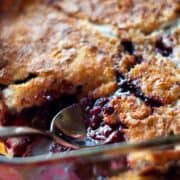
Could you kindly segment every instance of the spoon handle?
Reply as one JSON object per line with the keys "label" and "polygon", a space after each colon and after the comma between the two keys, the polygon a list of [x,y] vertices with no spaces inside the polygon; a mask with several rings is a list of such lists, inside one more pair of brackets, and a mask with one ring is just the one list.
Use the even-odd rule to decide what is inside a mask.
{"label": "spoon handle", "polygon": [[29,135],[42,135],[48,137],[49,137],[49,135],[39,130],[33,128],[27,127],[14,127],[16,126],[12,127],[13,126],[9,127],[0,127],[0,138],[6,138],[15,137]]}
{"label": "spoon handle", "polygon": [[25,136],[28,135],[41,135],[47,138],[51,138],[53,140],[58,144],[62,145],[69,148],[75,149],[79,149],[79,147],[68,142],[64,140],[60,137],[53,133],[45,131],[43,131],[36,129],[28,127],[14,127],[10,126],[12,127],[0,127],[0,137],[1,139],[13,137]]}

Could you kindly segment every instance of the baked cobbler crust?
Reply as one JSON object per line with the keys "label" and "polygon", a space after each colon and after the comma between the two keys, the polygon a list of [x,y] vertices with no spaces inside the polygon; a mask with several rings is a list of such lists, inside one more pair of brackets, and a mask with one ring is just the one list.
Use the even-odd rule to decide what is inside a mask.
{"label": "baked cobbler crust", "polygon": [[[82,86],[82,94],[90,91],[97,96],[105,95],[111,93],[115,87],[115,72],[113,68],[113,57],[116,53],[116,49],[117,40],[114,38],[110,38],[103,36],[92,28],[94,26],[87,22],[70,18],[53,8],[43,5],[32,5],[24,9],[24,12],[16,17],[6,18],[2,23],[0,36],[1,46],[0,56],[3,63],[1,67],[0,76],[0,84],[8,86],[3,91],[3,97],[8,107],[19,111],[24,108],[31,107],[35,105],[42,105],[46,100],[44,97],[52,94],[56,98],[63,94],[71,94],[76,92],[76,86]],[[28,79],[27,82],[17,83],[27,79]],[[69,84],[69,88],[64,88]]]}
{"label": "baked cobbler crust", "polygon": [[163,104],[172,103],[172,102],[177,100],[180,96],[180,88],[179,84],[180,80],[180,73],[179,69],[176,68],[174,64],[166,59],[162,59],[162,61],[159,57],[159,59],[153,59],[148,62],[144,62],[136,66],[130,70],[128,74],[128,78],[134,81],[141,89],[144,94],[149,97],[152,97],[160,99]]}
{"label": "baked cobbler crust", "polygon": [[150,0],[146,1],[140,0],[111,0],[113,1],[104,0],[86,1],[76,0],[68,1],[64,0],[62,1],[55,1],[54,4],[56,7],[61,9],[68,14],[79,17],[87,18],[91,20],[99,23],[104,24],[108,23],[116,26],[120,29],[137,29],[145,33],[148,33],[154,30],[164,24],[166,24],[177,17],[177,13],[180,7],[177,0],[172,0],[166,1],[162,0],[158,1]]}

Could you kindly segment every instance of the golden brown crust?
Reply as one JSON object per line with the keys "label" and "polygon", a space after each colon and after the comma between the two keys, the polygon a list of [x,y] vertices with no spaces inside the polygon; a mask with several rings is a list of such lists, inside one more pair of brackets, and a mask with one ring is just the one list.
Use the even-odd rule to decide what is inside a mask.
{"label": "golden brown crust", "polygon": [[129,155],[128,158],[129,161],[135,168],[137,171],[139,168],[139,175],[151,175],[155,173],[153,172],[156,172],[160,174],[162,174],[166,173],[173,161],[177,161],[180,160],[180,151],[172,149],[164,151],[165,150],[147,151],[135,152]]}
{"label": "golden brown crust", "polygon": [[133,69],[132,68],[128,74],[129,79],[134,80],[136,84],[140,87],[143,93],[148,97],[156,98],[160,100],[163,104],[170,103],[171,103],[176,100],[180,97],[180,84],[179,86],[180,78],[180,72],[175,66],[172,62],[160,58],[158,59],[152,59],[152,60],[148,62],[144,62],[138,65],[136,65]]}
{"label": "golden brown crust", "polygon": [[[122,131],[125,133],[125,137],[131,142],[144,141],[160,136],[167,136],[171,134],[180,134],[180,107],[178,103],[172,105],[168,105],[154,108],[150,107],[143,102],[138,98],[132,95],[125,95],[113,98],[109,103],[114,109],[114,113],[111,115],[105,115],[103,120],[107,123],[112,124],[120,122],[127,127]],[[177,146],[177,149],[173,148],[169,150],[165,151],[146,151],[144,152],[142,151],[130,153],[128,156],[128,161],[130,166],[139,171],[143,174],[150,174],[153,172],[159,172],[163,174],[167,171],[168,167],[168,162],[178,161],[180,156],[180,152]],[[132,176],[135,175],[134,179],[135,178],[141,178],[141,176],[133,173]],[[118,177],[121,178],[121,176]]]}
{"label": "golden brown crust", "polygon": [[131,124],[138,123],[136,122],[142,120],[150,115],[152,111],[152,109],[144,104],[141,100],[132,95],[128,96],[124,96],[115,98],[110,102],[111,106],[113,106],[115,110],[115,112],[113,115],[104,117],[104,121],[111,124],[116,123],[117,119],[123,123],[127,125],[130,123]]}
{"label": "golden brown crust", "polygon": [[112,1],[104,0],[94,0],[96,1],[88,0],[89,1],[76,0],[68,1],[65,0],[61,1],[55,1],[54,4],[68,14],[79,17],[87,18],[93,21],[104,24],[107,23],[117,26],[120,29],[138,29],[143,32],[148,33],[152,31],[160,26],[169,22],[177,17],[179,9],[180,9],[179,5],[178,0],[170,0],[166,1],[162,0],[158,1],[152,0],[145,1],[141,0],[110,0]]}
{"label": "golden brown crust", "polygon": [[[179,106],[175,107],[161,107],[154,110],[153,114],[146,118],[140,121],[138,119],[136,124],[129,124],[129,128],[126,133],[127,133],[130,139],[130,140],[134,141],[139,140],[143,140],[150,139],[157,136],[166,136],[172,133],[173,134],[179,134],[180,132],[180,118],[179,113],[180,115],[180,110]],[[143,136],[142,134],[143,131]]]}
{"label": "golden brown crust", "polygon": [[[20,110],[24,108],[42,104],[43,95],[42,91],[48,91],[51,95],[51,91],[56,92],[54,96],[57,97],[62,95],[60,88],[64,86],[63,81],[74,86],[74,90],[78,86],[82,86],[82,94],[87,93],[94,90],[93,95],[97,97],[102,95],[106,95],[112,92],[115,87],[115,72],[113,68],[113,56],[116,52],[116,39],[114,38],[105,37],[95,30],[91,24],[85,21],[80,21],[70,18],[58,11],[45,5],[33,5],[25,8],[23,14],[21,12],[16,18],[4,19],[2,22],[0,37],[1,47],[0,55],[2,62],[0,73],[0,83],[4,85],[9,85],[3,92],[3,96],[8,107],[12,109]],[[26,79],[33,74],[34,77],[26,82],[22,83],[15,83]],[[66,88],[66,94],[71,94],[71,89]],[[42,93],[42,97],[37,99],[40,95]],[[56,82],[54,85],[52,81]],[[27,94],[27,89],[29,93]]]}
{"label": "golden brown crust", "polygon": [[175,105],[170,105],[154,108],[152,108],[143,103],[140,99],[134,96],[130,95],[131,96],[118,97],[113,99],[110,103],[110,105],[114,107],[115,111],[114,111],[113,115],[107,115],[104,117],[104,121],[111,124],[116,123],[119,121],[125,125],[126,125],[127,129],[124,130],[125,133],[130,141],[138,141],[150,139],[159,136],[166,136],[172,133],[175,134],[180,134],[180,107],[178,103]]}

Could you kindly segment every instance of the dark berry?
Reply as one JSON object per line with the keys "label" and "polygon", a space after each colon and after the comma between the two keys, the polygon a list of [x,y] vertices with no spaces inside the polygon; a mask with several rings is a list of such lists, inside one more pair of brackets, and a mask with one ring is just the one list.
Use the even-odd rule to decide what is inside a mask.
{"label": "dark berry", "polygon": [[106,144],[111,143],[121,142],[125,140],[124,138],[124,134],[120,131],[113,131],[106,140],[105,142]]}
{"label": "dark berry", "polygon": [[99,127],[101,120],[98,116],[92,116],[90,119],[90,125],[92,129],[95,129]]}
{"label": "dark berry", "polygon": [[134,51],[134,47],[131,41],[127,40],[123,40],[121,43],[122,47],[123,45],[124,51],[125,51],[132,55]]}
{"label": "dark berry", "polygon": [[112,133],[113,129],[109,126],[107,124],[105,125],[104,126],[102,133],[105,137],[107,137]]}
{"label": "dark berry", "polygon": [[98,99],[97,99],[94,104],[94,106],[101,106],[102,107],[110,100],[106,97],[102,97]]}
{"label": "dark berry", "polygon": [[158,107],[162,106],[162,104],[161,100],[158,99],[145,97],[144,100],[146,104],[151,106],[154,107]]}
{"label": "dark berry", "polygon": [[90,106],[92,103],[91,99],[89,97],[85,97],[80,100],[80,104],[85,107],[86,106]]}
{"label": "dark berry", "polygon": [[26,152],[27,148],[31,141],[30,138],[26,137],[21,137],[23,138],[19,137],[21,138],[10,138],[5,141],[7,142],[5,142],[7,147],[12,150],[14,156],[24,156],[22,155]]}
{"label": "dark berry", "polygon": [[138,86],[138,82],[134,80],[135,81],[131,81],[126,79],[120,74],[117,75],[117,79],[119,90],[117,91],[124,92],[129,92],[133,94],[137,97],[138,97],[148,105],[155,107],[158,107],[162,105],[162,102],[158,99],[146,97],[141,90],[140,86],[139,88]]}
{"label": "dark berry", "polygon": [[110,115],[114,113],[114,108],[110,106],[105,106],[103,109],[103,111],[105,114]]}
{"label": "dark berry", "polygon": [[88,112],[90,113],[88,114],[92,115],[96,115],[100,113],[101,111],[101,107],[100,106],[96,106]]}
{"label": "dark berry", "polygon": [[143,57],[140,55],[135,55],[135,64],[139,64],[143,62]]}
{"label": "dark berry", "polygon": [[170,47],[163,43],[162,38],[159,38],[155,43],[155,47],[157,51],[161,54],[166,57],[170,55],[172,52],[172,47]]}
{"label": "dark berry", "polygon": [[65,151],[69,151],[70,149],[66,147],[60,145],[56,143],[52,143],[52,145],[50,147],[49,151],[53,153],[64,152]]}
{"label": "dark berry", "polygon": [[124,80],[118,83],[118,84],[122,91],[122,92],[126,92],[130,90],[131,87],[130,86],[129,82],[126,80]]}

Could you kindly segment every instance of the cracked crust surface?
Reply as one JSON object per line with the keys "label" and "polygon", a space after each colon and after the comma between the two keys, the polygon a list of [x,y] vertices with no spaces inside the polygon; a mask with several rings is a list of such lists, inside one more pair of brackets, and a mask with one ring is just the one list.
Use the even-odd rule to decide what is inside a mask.
{"label": "cracked crust surface", "polygon": [[126,95],[128,96],[117,97],[113,98],[109,103],[114,109],[114,113],[111,115],[105,115],[104,117],[104,121],[110,124],[113,124],[118,122],[119,121],[125,125],[126,127],[124,131],[130,141],[137,141],[150,139],[153,137],[162,136],[166,136],[172,133],[173,134],[179,134],[180,132],[180,107],[178,102],[174,105],[168,105],[159,107],[155,107],[153,108],[147,105],[142,101],[138,98],[132,95]]}
{"label": "cracked crust surface", "polygon": [[108,23],[116,26],[120,29],[138,29],[144,33],[148,33],[159,27],[164,24],[166,24],[177,17],[177,13],[180,7],[178,0],[170,0],[166,1],[162,0],[158,1],[150,0],[146,1],[140,0],[110,0],[112,1],[104,0],[87,0],[89,1],[76,0],[68,1],[65,0],[61,1],[54,1],[55,6],[61,9],[68,14],[74,16],[87,18],[91,20],[99,23],[104,24]]}
{"label": "cracked crust surface", "polygon": [[[40,105],[47,99],[44,99],[44,94],[53,93],[54,98],[64,94],[72,94],[72,92],[76,92],[76,86],[82,86],[82,94],[90,92],[95,96],[105,95],[111,92],[115,86],[115,74],[112,63],[112,57],[116,52],[116,39],[114,38],[105,37],[95,30],[91,24],[86,21],[77,20],[70,18],[53,8],[45,5],[38,4],[28,6],[23,12],[18,14],[17,17],[5,18],[1,23],[0,39],[1,45],[0,55],[1,59],[0,80],[0,84],[7,86],[3,91],[3,96],[8,107],[19,111],[25,108],[36,105]],[[22,81],[32,75],[35,76],[26,82],[20,83],[17,82]],[[66,84],[70,84],[69,88],[63,89]]]}
{"label": "cracked crust surface", "polygon": [[144,94],[149,97],[154,97],[160,99],[160,101],[164,104],[173,102],[180,98],[180,84],[179,86],[180,78],[180,71],[174,65],[174,64],[167,60],[162,60],[159,58],[160,59],[152,60],[149,62],[144,62],[138,65],[137,65],[128,72],[128,78],[134,81],[137,86],[139,86]]}
{"label": "cracked crust surface", "polygon": [[[178,6],[177,1],[157,1],[163,8],[164,12],[158,13],[157,4],[151,5],[153,1],[148,1],[147,5],[139,1],[111,1],[87,1],[81,4],[82,7],[77,7],[80,1],[56,1],[49,2],[43,1],[37,1],[34,3],[24,4],[15,16],[8,16],[1,19],[0,48],[1,66],[0,73],[0,84],[7,87],[2,91],[2,96],[5,100],[7,106],[18,111],[31,106],[43,104],[46,100],[46,94],[51,95],[53,94],[54,98],[58,97],[62,94],[71,94],[75,93],[77,87],[82,87],[82,94],[91,94],[95,97],[104,96],[113,92],[116,87],[115,66],[113,61],[119,61],[119,71],[131,80],[135,81],[136,85],[140,87],[143,93],[150,98],[156,98],[164,104],[175,102],[179,97],[179,70],[174,62],[169,62],[169,58],[175,60],[171,57],[165,59],[153,54],[146,49],[142,50],[140,49],[139,41],[135,41],[136,48],[135,53],[141,52],[143,61],[136,65],[137,57],[133,55],[123,54],[123,50],[118,48],[118,38],[114,35],[107,33],[113,29],[109,26],[100,28],[82,18],[76,19],[72,17],[77,13],[75,9],[79,12],[83,11],[85,7],[92,7],[96,10],[97,8],[102,9],[107,6],[110,13],[115,12],[114,17],[125,13],[129,17],[129,13],[136,12],[142,16],[143,9],[147,9],[149,13],[153,14],[153,18],[159,19],[159,16],[166,22],[168,21],[168,16],[172,13],[176,18]],[[173,50],[177,57],[175,58],[178,62],[178,26],[172,33],[173,45]],[[142,36],[140,43],[145,40],[149,45],[153,47],[158,35]],[[128,40],[133,42],[134,39],[130,38],[131,33],[129,33]],[[118,8],[118,11],[113,11],[114,8]],[[101,16],[106,19],[106,14]],[[117,57],[121,53],[122,58]],[[25,93],[29,89],[30,94]],[[172,12],[167,15],[166,11]],[[6,10],[6,5],[2,7]],[[152,13],[152,8],[156,13]],[[135,29],[133,25],[130,29]],[[74,11],[73,16],[70,12]],[[67,12],[68,16],[63,12]],[[68,86],[66,90],[63,89]],[[135,10],[140,9],[140,11]]]}
{"label": "cracked crust surface", "polygon": [[[118,122],[122,123],[125,127],[123,131],[127,140],[128,141],[133,142],[150,140],[150,139],[161,136],[167,136],[171,134],[178,135],[180,134],[180,106],[178,102],[172,105],[166,105],[159,107],[155,107],[153,108],[147,105],[138,98],[132,95],[125,95],[113,98],[109,103],[110,106],[114,108],[114,113],[111,115],[105,115],[103,118],[104,121],[109,124],[117,124]],[[131,166],[135,169],[139,170],[145,174],[149,172],[165,172],[168,168],[168,162],[178,161],[180,153],[178,146],[168,150],[155,152],[149,151],[133,152],[128,155],[128,161]],[[140,174],[138,177],[141,178]],[[134,173],[131,175],[135,175]]]}

